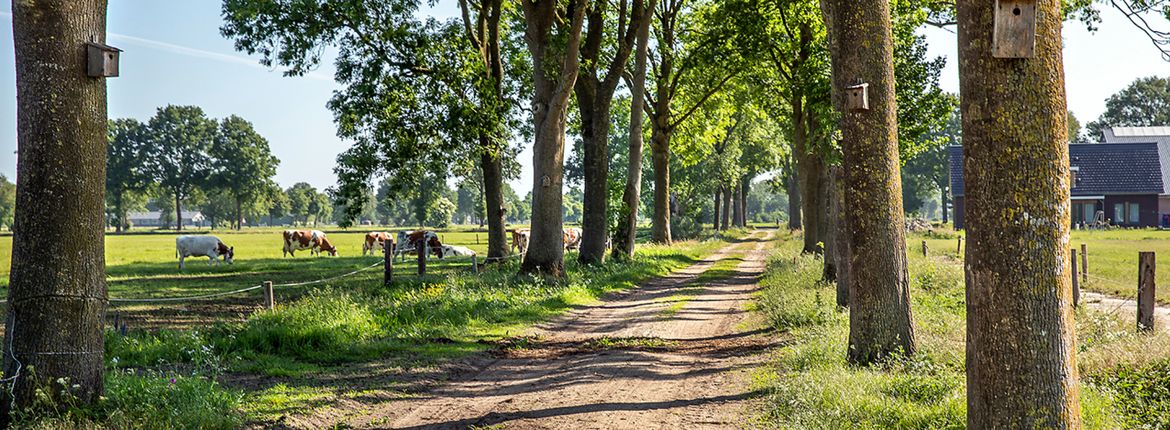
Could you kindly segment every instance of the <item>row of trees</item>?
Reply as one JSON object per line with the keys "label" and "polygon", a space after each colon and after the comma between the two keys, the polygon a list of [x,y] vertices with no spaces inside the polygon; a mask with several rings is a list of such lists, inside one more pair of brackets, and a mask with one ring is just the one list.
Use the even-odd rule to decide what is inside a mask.
{"label": "row of trees", "polygon": [[[785,167],[784,185],[799,192],[806,251],[825,254],[825,275],[836,278],[850,314],[849,360],[864,365],[917,353],[908,289],[900,178],[902,160],[921,150],[924,135],[946,120],[952,106],[935,86],[939,61],[926,59],[917,28],[927,23],[957,27],[961,52],[962,122],[968,204],[968,417],[971,427],[1077,427],[1079,414],[1067,261],[1068,207],[1067,112],[1064,99],[1060,31],[1062,17],[1091,15],[1093,1],[1037,0],[1035,58],[997,59],[990,53],[995,4],[986,1],[922,2],[875,0],[616,0],[612,2],[524,0],[460,0],[461,18],[445,22],[417,18],[419,0],[320,1],[224,0],[224,32],[241,49],[297,75],[316,67],[324,47],[339,46],[336,77],[341,86],[331,101],[340,134],[356,144],[339,157],[336,198],[350,215],[362,212],[376,176],[388,178],[393,192],[444,182],[449,177],[481,176],[491,257],[505,252],[503,178],[516,175],[514,137],[533,140],[532,240],[521,269],[555,276],[563,273],[562,227],[565,141],[574,104],[581,139],[585,240],[580,257],[587,264],[604,258],[596,244],[617,225],[616,256],[630,255],[642,184],[643,137],[650,135],[652,240],[670,243],[674,214],[694,213],[691,202],[713,202],[714,189],[740,196],[752,170],[744,157],[764,153],[762,166]],[[88,78],[76,58],[84,41],[103,40],[105,2],[91,0],[14,3],[20,155],[5,375],[36,366],[36,377],[18,376],[0,408],[29,405],[36,390],[61,377],[79,385],[68,394],[82,403],[98,399],[102,382],[101,324],[105,303],[101,227],[106,125],[104,80]],[[176,109],[142,131],[159,150],[143,174],[174,191],[176,211],[199,177],[181,172],[210,166],[209,138],[219,127]],[[611,187],[608,131],[617,81],[624,81],[631,92],[626,187]],[[869,106],[847,109],[845,89],[868,83]],[[623,188],[621,203],[612,219],[608,206],[616,188]]]}
{"label": "row of trees", "polygon": [[274,195],[274,178],[279,160],[271,154],[267,140],[257,133],[250,122],[234,115],[219,121],[207,117],[199,106],[163,106],[147,123],[128,118],[110,121],[108,128],[107,165],[105,182],[108,211],[118,232],[130,227],[126,214],[134,208],[143,205],[150,194],[164,195],[172,199],[177,230],[184,228],[181,213],[184,201],[196,197],[205,197],[204,213],[212,218],[229,219],[232,226],[239,228],[247,212]]}

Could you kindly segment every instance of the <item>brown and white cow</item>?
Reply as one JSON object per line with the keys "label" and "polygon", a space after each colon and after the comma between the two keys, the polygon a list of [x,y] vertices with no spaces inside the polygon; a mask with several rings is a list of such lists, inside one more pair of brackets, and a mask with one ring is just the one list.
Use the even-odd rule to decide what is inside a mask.
{"label": "brown and white cow", "polygon": [[443,259],[442,245],[436,232],[432,231],[418,231],[398,231],[395,253],[400,254],[410,254],[417,255],[417,244],[421,242],[425,243],[429,253],[433,253],[439,259]]}
{"label": "brown and white cow", "polygon": [[219,264],[219,257],[222,256],[225,262],[229,264],[233,264],[234,248],[226,245],[218,238],[214,236],[207,235],[203,236],[178,236],[176,239],[176,252],[179,259],[179,266],[180,270],[186,269],[184,261],[187,257],[200,256],[204,256],[209,258],[209,266],[213,263],[218,266]]}
{"label": "brown and white cow", "polygon": [[374,250],[383,251],[387,243],[391,246],[391,252],[394,248],[394,243],[391,234],[387,232],[370,232],[366,234],[363,244],[362,253],[363,257],[368,253],[371,255],[375,255]]}
{"label": "brown and white cow", "polygon": [[310,250],[311,255],[320,255],[321,250],[327,252],[332,256],[337,256],[337,252],[336,248],[326,237],[324,232],[317,230],[283,230],[284,245],[283,252],[286,257],[290,255],[295,256],[295,251],[300,250]]}
{"label": "brown and white cow", "polygon": [[579,228],[563,228],[563,240],[565,249],[568,250],[572,249],[576,250],[580,249],[582,236],[582,230]]}
{"label": "brown and white cow", "polygon": [[527,250],[531,234],[531,230],[528,228],[518,228],[510,230],[511,236],[511,242],[510,253],[514,253],[517,249],[520,254],[524,254]]}

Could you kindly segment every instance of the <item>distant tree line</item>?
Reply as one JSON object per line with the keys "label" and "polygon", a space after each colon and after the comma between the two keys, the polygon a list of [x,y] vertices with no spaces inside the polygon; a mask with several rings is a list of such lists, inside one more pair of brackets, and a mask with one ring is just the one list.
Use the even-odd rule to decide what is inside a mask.
{"label": "distant tree line", "polygon": [[170,212],[176,229],[183,229],[182,207],[201,204],[204,214],[213,224],[224,223],[233,228],[240,228],[246,215],[259,212],[258,208],[269,206],[278,189],[273,179],[279,160],[271,154],[267,140],[256,132],[251,123],[235,115],[218,121],[206,116],[200,107],[170,105],[158,109],[154,117],[144,123],[130,118],[111,120],[108,133],[106,194],[108,219],[118,232],[131,227],[128,217],[129,211],[147,208],[147,203],[165,213]]}

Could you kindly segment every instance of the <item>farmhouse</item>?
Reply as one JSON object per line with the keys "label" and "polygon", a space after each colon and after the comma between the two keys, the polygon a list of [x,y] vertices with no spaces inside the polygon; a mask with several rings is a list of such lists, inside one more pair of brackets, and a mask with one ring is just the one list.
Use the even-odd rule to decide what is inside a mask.
{"label": "farmhouse", "polygon": [[[1101,223],[1129,227],[1149,227],[1170,225],[1170,165],[1170,134],[1164,144],[1147,138],[1142,142],[1110,142],[1095,144],[1069,144],[1071,180],[1071,222],[1074,227]],[[954,209],[954,224],[956,229],[963,229],[965,220],[965,187],[962,166],[962,147],[951,147],[950,152],[950,171]]]}
{"label": "farmhouse", "polygon": [[[161,219],[162,215],[162,211],[149,211],[147,212],[132,212],[127,214],[127,218],[134,227],[163,227]],[[205,218],[200,211],[182,211],[183,224],[186,226],[201,226]]]}

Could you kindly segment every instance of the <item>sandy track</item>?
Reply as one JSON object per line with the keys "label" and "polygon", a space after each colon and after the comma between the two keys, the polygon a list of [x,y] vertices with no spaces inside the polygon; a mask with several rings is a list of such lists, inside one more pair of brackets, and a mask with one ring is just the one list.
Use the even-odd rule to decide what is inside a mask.
{"label": "sandy track", "polygon": [[[756,281],[764,269],[771,232],[758,230],[743,243],[731,245],[691,267],[611,298],[596,306],[579,309],[531,331],[532,337],[483,360],[450,380],[414,397],[381,403],[345,419],[344,424],[360,428],[447,429],[485,428],[528,429],[558,428],[576,429],[745,428],[748,409],[758,393],[751,392],[749,372],[764,360],[763,352],[778,344],[769,331],[753,328],[745,307],[758,287]],[[695,278],[720,260],[741,255],[743,259],[730,277],[696,286]]]}

